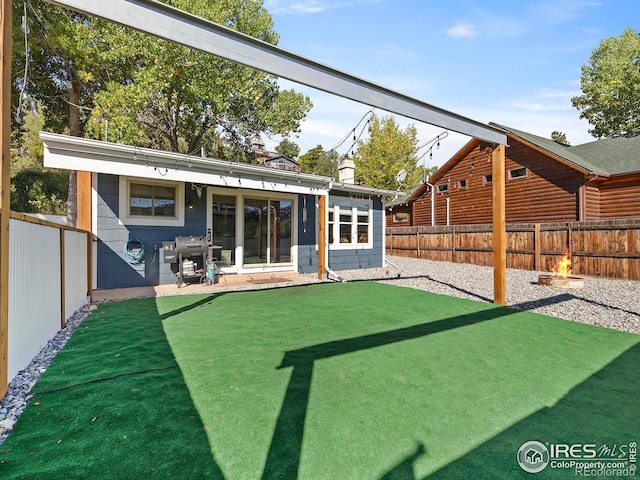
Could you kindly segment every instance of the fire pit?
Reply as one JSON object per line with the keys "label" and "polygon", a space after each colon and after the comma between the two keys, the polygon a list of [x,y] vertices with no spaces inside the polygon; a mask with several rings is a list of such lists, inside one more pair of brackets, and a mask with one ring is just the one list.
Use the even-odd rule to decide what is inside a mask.
{"label": "fire pit", "polygon": [[553,274],[543,274],[538,276],[538,284],[560,288],[569,289],[582,289],[584,286],[584,279],[581,277],[569,275],[572,274],[570,253],[568,251],[563,258],[559,262],[556,268],[552,269]]}
{"label": "fire pit", "polygon": [[538,284],[542,285],[551,286],[559,288],[570,289],[582,289],[584,286],[584,280],[582,277],[572,276],[565,276],[553,274],[543,274],[538,276]]}

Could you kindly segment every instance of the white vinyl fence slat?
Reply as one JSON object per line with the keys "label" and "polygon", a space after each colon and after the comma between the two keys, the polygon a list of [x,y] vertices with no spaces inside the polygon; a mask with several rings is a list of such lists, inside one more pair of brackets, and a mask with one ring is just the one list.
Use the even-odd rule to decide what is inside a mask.
{"label": "white vinyl fence slat", "polygon": [[[40,350],[61,329],[62,303],[61,254],[60,228],[11,218],[9,238],[9,278],[8,361],[7,382],[11,380],[20,370],[28,365],[31,360]],[[86,233],[65,230],[65,319],[87,302],[87,249]]]}

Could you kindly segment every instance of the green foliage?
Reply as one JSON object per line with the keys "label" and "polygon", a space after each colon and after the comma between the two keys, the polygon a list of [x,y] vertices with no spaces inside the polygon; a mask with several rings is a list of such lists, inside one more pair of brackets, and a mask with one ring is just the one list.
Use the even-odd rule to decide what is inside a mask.
{"label": "green foliage", "polygon": [[43,146],[38,134],[44,123],[44,117],[27,113],[22,124],[20,142],[22,147],[11,153],[11,197],[10,208],[14,211],[29,213],[38,213],[60,215],[66,213],[66,205],[68,185],[68,172],[42,168],[43,154]]}
{"label": "green foliage", "polygon": [[299,157],[298,162],[302,172],[326,176],[334,178],[337,178],[339,159],[339,154],[333,150],[326,152],[321,145],[318,145]]}
{"label": "green foliage", "polygon": [[370,135],[367,140],[358,142],[358,146],[354,158],[356,169],[356,179],[366,185],[384,189],[394,190],[398,188],[398,183],[395,178],[399,171],[403,169],[408,173],[402,185],[402,190],[408,190],[419,184],[423,172],[417,166],[417,157],[416,153],[417,141],[417,131],[414,125],[410,125],[403,131],[391,116],[380,119],[374,115],[370,122]]}
{"label": "green foliage", "polygon": [[592,53],[589,64],[582,66],[581,83],[582,95],[572,98],[572,105],[580,111],[580,118],[586,118],[594,128],[588,131],[597,138],[636,133],[640,131],[640,33],[628,28],[621,35],[604,40]]}
{"label": "green foliage", "polygon": [[569,141],[568,141],[565,133],[560,131],[553,131],[551,134],[551,139],[556,142],[565,145],[570,145]]}
{"label": "green foliage", "polygon": [[[93,105],[93,94],[104,87],[105,80],[124,81],[135,67],[133,63],[127,63],[122,53],[125,44],[123,29],[107,22],[89,18],[63,9],[43,0],[30,0],[27,12],[29,30],[27,51],[24,44],[24,33],[20,27],[13,28],[13,69],[12,99],[17,106],[18,94],[24,83],[23,73],[26,60],[30,62],[24,91],[29,97],[37,100],[48,113],[44,126],[47,130],[62,133],[69,128],[71,109],[79,113],[81,134]],[[13,3],[14,25],[20,26],[24,2],[18,1]],[[75,100],[69,99],[72,85],[78,96]]]}
{"label": "green foliage", "polygon": [[[426,167],[425,167],[421,165],[417,167],[417,172],[421,180],[425,181],[429,178],[435,174],[435,173],[439,168],[438,166]],[[403,184],[402,190],[406,190],[406,188]]]}
{"label": "green foliage", "polygon": [[[244,66],[142,34],[127,32],[125,58],[136,66],[126,81],[107,81],[104,89],[95,95],[96,106],[88,123],[88,133],[98,138],[102,135],[104,120],[109,121],[109,137],[118,141],[185,153],[198,151],[207,137],[214,133],[232,145],[230,155],[237,160],[237,151],[248,150],[250,140],[258,131],[270,134],[286,134],[297,129],[311,106],[309,98],[290,90],[280,90],[274,77]],[[175,0],[167,3],[218,23],[271,43],[278,41],[270,15],[261,6],[260,2],[239,0],[220,2]]]}
{"label": "green foliage", "polygon": [[295,160],[298,156],[300,152],[300,147],[294,142],[286,138],[284,138],[275,148],[276,152],[281,155]]}

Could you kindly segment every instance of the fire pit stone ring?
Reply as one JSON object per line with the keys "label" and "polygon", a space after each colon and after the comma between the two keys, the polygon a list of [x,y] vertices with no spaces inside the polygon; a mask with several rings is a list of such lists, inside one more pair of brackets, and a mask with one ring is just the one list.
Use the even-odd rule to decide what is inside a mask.
{"label": "fire pit stone ring", "polygon": [[567,275],[567,276],[560,275],[546,274],[541,274],[538,278],[538,284],[542,285],[551,286],[558,288],[569,289],[582,289],[584,286],[584,279],[581,277]]}

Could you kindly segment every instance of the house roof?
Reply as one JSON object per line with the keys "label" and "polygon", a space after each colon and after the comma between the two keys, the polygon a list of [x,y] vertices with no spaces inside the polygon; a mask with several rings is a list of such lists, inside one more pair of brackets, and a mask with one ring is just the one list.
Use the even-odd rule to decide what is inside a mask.
{"label": "house roof", "polygon": [[550,139],[545,138],[509,127],[493,123],[491,124],[513,135],[531,143],[544,150],[567,161],[571,165],[590,174],[595,174],[607,176],[640,172],[640,135],[627,137],[608,138],[574,146],[563,145]]}
{"label": "house roof", "polygon": [[179,181],[230,187],[275,191],[282,191],[292,193],[323,194],[330,192],[341,192],[359,195],[390,196],[396,193],[393,191],[335,181],[330,177],[278,169],[262,166],[164,151],[106,142],[45,132],[39,132],[45,148],[44,164],[48,167],[75,170],[79,169],[90,172]]}
{"label": "house roof", "polygon": [[280,155],[279,156],[273,157],[265,160],[264,163],[271,163],[276,162],[281,159],[296,166],[299,165],[296,161],[286,156]]}
{"label": "house roof", "polygon": [[402,205],[408,203],[413,196],[422,186],[421,184],[412,189],[411,191],[407,193],[397,192],[398,196],[391,201],[387,202],[386,206],[390,207],[393,206]]}
{"label": "house roof", "polygon": [[609,174],[612,175],[640,172],[640,135],[634,136],[623,136],[598,140],[591,142],[571,147],[575,153],[584,158],[588,158],[590,162]]}

